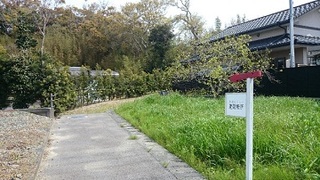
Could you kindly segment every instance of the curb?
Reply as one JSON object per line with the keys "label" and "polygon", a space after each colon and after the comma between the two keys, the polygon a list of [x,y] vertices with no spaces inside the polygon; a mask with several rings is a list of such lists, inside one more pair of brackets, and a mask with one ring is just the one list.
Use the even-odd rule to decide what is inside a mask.
{"label": "curb", "polygon": [[106,112],[109,116],[128,132],[129,136],[133,135],[137,137],[136,141],[148,152],[168,171],[172,174],[178,179],[184,179],[201,180],[205,179],[201,174],[192,168],[186,163],[177,157],[151,139],[134,127],[120,116],[116,114],[113,110],[110,110]]}
{"label": "curb", "polygon": [[49,138],[51,134],[52,130],[52,128],[55,123],[56,118],[49,118],[52,119],[51,125],[49,126],[49,130],[46,135],[44,141],[44,145],[43,143],[42,147],[40,151],[40,154],[37,159],[36,162],[36,167],[34,175],[32,179],[33,180],[35,180],[39,171],[41,163],[43,159],[43,157],[45,153],[45,151],[48,146]]}

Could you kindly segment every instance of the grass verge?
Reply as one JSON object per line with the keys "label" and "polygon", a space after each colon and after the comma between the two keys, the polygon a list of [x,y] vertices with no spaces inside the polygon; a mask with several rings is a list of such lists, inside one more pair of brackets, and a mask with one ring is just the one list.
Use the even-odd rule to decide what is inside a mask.
{"label": "grass verge", "polygon": [[[199,98],[187,97],[173,93],[167,96],[152,95],[139,100],[121,105],[116,112],[126,119],[137,128],[185,161],[200,172],[209,179],[245,179],[245,118],[240,118],[226,117],[224,113],[224,98],[219,99]],[[255,97],[254,103],[254,179],[320,179],[320,103],[313,100],[301,98],[277,97]]]}
{"label": "grass verge", "polygon": [[114,100],[104,102],[81,107],[65,112],[60,115],[64,115],[79,114],[87,114],[102,113],[106,112],[111,109],[115,109],[121,105],[125,103],[134,101],[136,99],[140,99],[138,98],[132,98],[128,99],[124,99]]}

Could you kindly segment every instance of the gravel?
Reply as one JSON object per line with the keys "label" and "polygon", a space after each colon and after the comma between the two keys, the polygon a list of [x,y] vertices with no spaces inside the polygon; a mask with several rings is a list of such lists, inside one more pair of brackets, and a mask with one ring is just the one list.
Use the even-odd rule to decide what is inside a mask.
{"label": "gravel", "polygon": [[25,112],[17,111],[0,111],[0,179],[7,180],[32,179],[34,178],[36,172],[46,145],[51,126],[53,122],[53,119]]}

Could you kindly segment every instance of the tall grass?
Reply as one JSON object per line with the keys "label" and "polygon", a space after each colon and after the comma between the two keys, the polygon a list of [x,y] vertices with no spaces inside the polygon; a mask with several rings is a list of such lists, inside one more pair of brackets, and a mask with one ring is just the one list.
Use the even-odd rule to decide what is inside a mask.
{"label": "tall grass", "polygon": [[[122,116],[150,137],[188,163],[202,173],[209,179],[245,179],[245,118],[226,117],[224,113],[224,98],[216,99],[187,97],[173,93],[167,96],[154,95],[120,106],[116,111]],[[278,97],[256,97],[254,101],[254,179],[320,179],[320,103],[313,100],[300,98]]]}

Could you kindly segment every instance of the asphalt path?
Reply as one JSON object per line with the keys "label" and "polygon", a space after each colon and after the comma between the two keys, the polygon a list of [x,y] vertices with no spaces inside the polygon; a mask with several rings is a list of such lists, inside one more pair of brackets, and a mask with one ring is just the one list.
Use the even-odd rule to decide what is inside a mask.
{"label": "asphalt path", "polygon": [[81,180],[104,179],[117,180],[144,179],[142,180],[167,179],[204,179],[200,174],[178,158],[140,132],[112,111],[106,113],[87,115],[73,115],[63,116],[55,121],[50,134],[49,141],[39,168],[36,178],[38,180],[70,180],[74,179]]}

